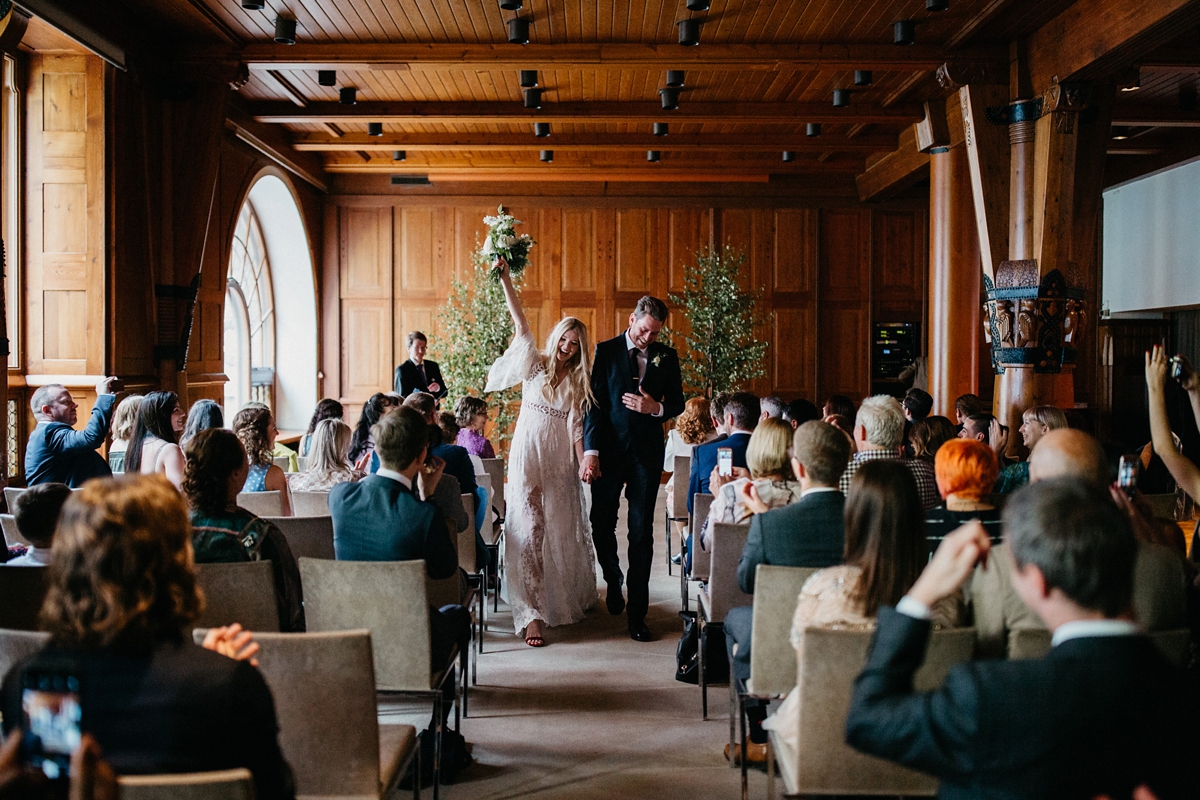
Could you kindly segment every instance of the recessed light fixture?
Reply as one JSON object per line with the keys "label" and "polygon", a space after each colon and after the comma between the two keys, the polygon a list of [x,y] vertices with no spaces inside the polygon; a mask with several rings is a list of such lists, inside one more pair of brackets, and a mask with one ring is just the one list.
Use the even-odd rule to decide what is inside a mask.
{"label": "recessed light fixture", "polygon": [[499,5],[501,9],[517,11],[521,10],[523,6],[523,0],[500,0]]}
{"label": "recessed light fixture", "polygon": [[683,88],[685,84],[685,70],[668,70],[666,80],[666,86],[673,88]]}
{"label": "recessed light fixture", "polygon": [[846,107],[850,105],[850,98],[851,92],[847,89],[835,89],[832,93],[834,107]]}
{"label": "recessed light fixture", "polygon": [[899,20],[894,23],[894,43],[898,45],[911,45],[915,43],[915,24],[913,20]]}
{"label": "recessed light fixture", "polygon": [[554,150],[540,150],[540,160],[544,162],[549,163],[553,162],[554,156]]}
{"label": "recessed light fixture", "polygon": [[686,6],[689,11],[707,11],[710,7],[710,0],[687,0]]}
{"label": "recessed light fixture", "polygon": [[646,158],[648,162],[655,163],[659,162],[661,155],[660,151],[654,150],[648,150],[646,154]]}
{"label": "recessed light fixture", "polygon": [[782,161],[785,163],[793,163],[796,159],[796,153],[792,151],[782,151]]}
{"label": "recessed light fixture", "polygon": [[857,86],[870,86],[873,82],[873,74],[871,70],[856,70],[854,74],[854,84]]}
{"label": "recessed light fixture", "polygon": [[529,44],[529,38],[530,22],[528,17],[516,17],[508,21],[508,42],[514,44]]}
{"label": "recessed light fixture", "polygon": [[543,122],[539,122],[534,124],[535,136],[540,138],[549,137],[551,133],[550,123]]}
{"label": "recessed light fixture", "polygon": [[809,137],[820,137],[822,132],[822,127],[820,123],[808,123],[806,127],[806,135]]}
{"label": "recessed light fixture", "polygon": [[695,46],[699,44],[700,30],[701,21],[698,19],[686,19],[677,23],[679,35],[678,38],[678,44],[686,46]]}
{"label": "recessed light fixture", "polygon": [[393,161],[398,162],[402,162],[406,161],[406,150],[393,150],[392,157]]}
{"label": "recessed light fixture", "polygon": [[1112,126],[1112,140],[1125,140],[1129,138],[1130,134],[1130,128],[1127,126]]}
{"label": "recessed light fixture", "polygon": [[538,71],[536,70],[520,70],[520,86],[523,88],[535,88],[539,86]]}
{"label": "recessed light fixture", "polygon": [[295,19],[288,18],[280,16],[275,19],[275,26],[274,41],[281,44],[292,45],[296,44],[296,37],[297,23]]}
{"label": "recessed light fixture", "polygon": [[337,82],[337,70],[318,70],[318,84],[322,86],[331,87],[335,86]]}
{"label": "recessed light fixture", "polygon": [[942,12],[949,9],[949,0],[926,0],[926,10],[930,12]]}
{"label": "recessed light fixture", "polygon": [[653,134],[656,136],[667,136],[669,132],[669,127],[668,123],[653,123]]}
{"label": "recessed light fixture", "polygon": [[380,122],[370,122],[368,125],[368,135],[374,137],[381,137],[383,134],[383,124]]}
{"label": "recessed light fixture", "polygon": [[356,87],[342,87],[339,91],[339,99],[340,103],[348,105],[353,105],[357,103],[356,91]]}
{"label": "recessed light fixture", "polygon": [[678,108],[679,90],[674,88],[667,87],[659,90],[662,107],[665,110],[675,110]]}
{"label": "recessed light fixture", "polygon": [[265,0],[241,0],[241,8],[248,10],[261,10],[265,8]]}
{"label": "recessed light fixture", "polygon": [[1122,92],[1131,92],[1140,90],[1141,86],[1140,81],[1140,69],[1137,67],[1132,67],[1122,73],[1118,81],[1118,85]]}
{"label": "recessed light fixture", "polygon": [[530,109],[541,109],[541,103],[542,89],[525,89],[523,93],[524,95],[524,107]]}

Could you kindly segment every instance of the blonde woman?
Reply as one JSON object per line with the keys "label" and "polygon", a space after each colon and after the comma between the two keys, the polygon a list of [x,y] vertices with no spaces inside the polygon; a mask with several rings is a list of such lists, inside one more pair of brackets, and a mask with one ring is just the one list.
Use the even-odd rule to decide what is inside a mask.
{"label": "blonde woman", "polygon": [[317,492],[328,491],[337,483],[358,481],[365,475],[351,466],[347,458],[352,432],[340,418],[326,418],[317,423],[310,438],[306,471],[286,475],[290,491],[310,491]]}
{"label": "blonde woman", "polygon": [[122,474],[125,470],[124,466],[128,446],[137,418],[143,395],[137,394],[132,394],[125,397],[117,406],[113,416],[112,429],[113,440],[108,450],[108,462],[113,474]]}
{"label": "blonde woman", "polygon": [[504,260],[499,261],[500,279],[516,332],[509,349],[491,366],[486,391],[491,392],[522,384],[523,399],[509,452],[505,552],[506,573],[504,587],[512,609],[515,629],[531,647],[544,646],[544,628],[578,622],[598,598],[593,548],[586,517],[578,466],[583,458],[583,416],[594,400],[590,386],[591,346],[585,325],[577,319],[568,316],[555,325],[542,351],[538,350]]}

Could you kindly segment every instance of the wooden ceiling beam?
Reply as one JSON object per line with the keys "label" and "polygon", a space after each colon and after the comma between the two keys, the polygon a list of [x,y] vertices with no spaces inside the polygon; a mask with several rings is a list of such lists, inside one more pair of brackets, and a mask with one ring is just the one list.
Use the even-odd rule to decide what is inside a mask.
{"label": "wooden ceiling beam", "polygon": [[888,108],[863,104],[835,109],[830,103],[745,103],[687,102],[686,93],[677,110],[665,111],[658,102],[583,102],[547,103],[540,109],[527,109],[515,102],[363,102],[350,106],[334,102],[310,102],[306,108],[298,108],[290,102],[251,103],[251,115],[260,122],[282,124],[376,122],[446,124],[476,124],[549,122],[553,123],[687,122],[785,124],[820,123],[911,123],[924,117],[920,104],[897,104]]}
{"label": "wooden ceiling beam", "polygon": [[1200,113],[1194,111],[1190,112],[1181,111],[1177,107],[1139,106],[1116,104],[1113,109],[1112,125],[1138,127],[1159,127],[1200,128]]}
{"label": "wooden ceiling beam", "polygon": [[741,152],[758,151],[767,152],[787,150],[801,152],[854,151],[863,153],[890,150],[895,147],[895,136],[878,135],[850,138],[828,135],[808,137],[802,132],[790,135],[683,135],[655,136],[651,134],[555,134],[542,139],[531,134],[470,133],[428,134],[388,133],[378,138],[360,133],[346,134],[340,137],[307,134],[293,138],[293,147],[299,151],[325,152],[406,150],[411,151],[511,150],[532,151],[547,149],[566,151],[634,151],[657,150],[665,152],[724,151]]}
{"label": "wooden ceiling beam", "polygon": [[907,127],[901,134],[897,148],[892,152],[876,160],[856,178],[859,197],[863,202],[886,199],[928,177],[930,156],[917,150],[916,125]]}
{"label": "wooden ceiling beam", "polygon": [[[252,70],[382,70],[547,69],[717,69],[762,70],[834,68],[913,71],[937,69],[945,61],[986,64],[1004,70],[1008,55],[1003,48],[965,48],[949,52],[939,45],[896,46],[867,44],[707,44],[699,49],[670,44],[605,43],[537,45],[433,43],[423,44],[391,43],[302,43],[291,46],[256,42],[233,52]],[[229,56],[228,49],[208,48],[196,55],[222,59]]]}

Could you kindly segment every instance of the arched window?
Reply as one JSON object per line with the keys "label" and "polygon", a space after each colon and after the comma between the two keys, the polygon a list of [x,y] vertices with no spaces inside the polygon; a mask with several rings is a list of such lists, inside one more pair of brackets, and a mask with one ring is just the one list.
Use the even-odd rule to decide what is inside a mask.
{"label": "arched window", "polygon": [[235,229],[227,285],[225,316],[225,367],[228,378],[225,395],[227,413],[232,413],[251,400],[263,402],[274,408],[275,359],[275,315],[270,262],[261,226],[252,202],[248,199],[243,205]]}

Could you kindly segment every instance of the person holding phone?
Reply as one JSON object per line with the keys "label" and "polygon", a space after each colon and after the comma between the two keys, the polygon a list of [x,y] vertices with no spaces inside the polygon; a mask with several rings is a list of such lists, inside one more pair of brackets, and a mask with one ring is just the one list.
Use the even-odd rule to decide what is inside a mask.
{"label": "person holding phone", "polygon": [[29,437],[25,458],[25,476],[28,486],[51,482],[64,483],[75,489],[91,478],[111,476],[112,472],[106,461],[97,451],[107,438],[119,384],[117,377],[106,377],[95,386],[96,398],[88,424],[83,431],[75,431],[74,427],[78,420],[78,406],[69,390],[61,384],[49,384],[40,387],[31,395],[30,406],[37,423]]}

